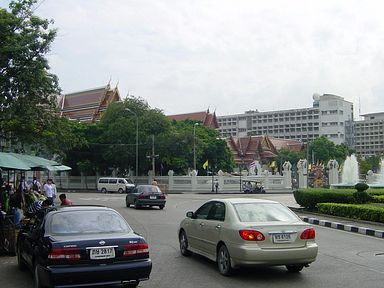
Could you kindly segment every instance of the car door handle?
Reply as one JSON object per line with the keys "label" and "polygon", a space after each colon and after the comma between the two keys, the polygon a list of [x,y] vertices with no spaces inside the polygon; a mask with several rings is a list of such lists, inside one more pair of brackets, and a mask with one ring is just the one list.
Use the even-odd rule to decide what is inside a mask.
{"label": "car door handle", "polygon": [[220,226],[219,224],[215,226],[216,229],[220,229],[221,228],[221,224]]}

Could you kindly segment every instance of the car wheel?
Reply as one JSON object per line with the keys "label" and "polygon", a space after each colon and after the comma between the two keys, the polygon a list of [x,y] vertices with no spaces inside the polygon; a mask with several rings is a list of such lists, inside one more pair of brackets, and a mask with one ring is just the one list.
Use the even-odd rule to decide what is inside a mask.
{"label": "car wheel", "polygon": [[121,194],[125,191],[121,188],[119,188],[118,191],[119,194]]}
{"label": "car wheel", "polygon": [[160,205],[159,207],[161,210],[164,209],[164,205]]}
{"label": "car wheel", "polygon": [[218,251],[217,259],[217,263],[218,267],[220,273],[225,276],[229,276],[233,271],[233,268],[231,267],[231,263],[229,251],[225,245],[221,245]]}
{"label": "car wheel", "polygon": [[137,209],[141,207],[137,202],[137,200],[135,200],[133,206],[134,204],[134,208]]}
{"label": "car wheel", "polygon": [[106,188],[102,188],[101,190],[101,194],[102,193],[106,194],[107,192]]}
{"label": "car wheel", "polygon": [[140,281],[136,281],[135,283],[123,284],[123,287],[128,288],[134,288],[138,286]]}
{"label": "car wheel", "polygon": [[180,247],[180,251],[183,256],[189,256],[193,253],[189,250],[188,249],[188,241],[187,236],[184,230],[183,229],[180,233],[179,238]]}
{"label": "car wheel", "polygon": [[126,198],[126,202],[125,200],[126,203],[126,207],[130,207],[130,204]]}
{"label": "car wheel", "polygon": [[39,266],[40,265],[36,264],[34,266],[34,271],[35,287],[38,288],[44,288],[46,287],[42,285],[40,277],[38,272],[39,270]]}
{"label": "car wheel", "polygon": [[304,265],[286,265],[287,270],[290,272],[296,273],[301,271],[303,269]]}
{"label": "car wheel", "polygon": [[19,269],[21,270],[25,270],[26,266],[26,264],[24,260],[21,255],[21,248],[18,244],[17,247],[17,264]]}

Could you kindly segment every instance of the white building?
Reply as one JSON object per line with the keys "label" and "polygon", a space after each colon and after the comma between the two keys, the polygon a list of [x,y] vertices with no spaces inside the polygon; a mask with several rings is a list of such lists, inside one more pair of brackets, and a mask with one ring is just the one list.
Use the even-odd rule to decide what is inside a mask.
{"label": "white building", "polygon": [[384,150],[384,112],[377,113],[373,113],[361,115],[364,119],[359,121],[355,121],[352,129],[354,132],[354,146],[356,153],[360,155],[365,157],[378,155],[383,154]]}
{"label": "white building", "polygon": [[321,95],[313,94],[313,107],[308,108],[261,112],[254,110],[248,111],[243,114],[230,115],[217,117],[219,125],[219,130],[223,137],[232,136],[241,137],[255,135],[267,135],[271,137],[300,140],[304,142],[307,142],[324,135],[336,144],[349,143],[350,138],[345,132],[345,123],[353,121],[353,103],[346,101],[342,97],[330,94]]}

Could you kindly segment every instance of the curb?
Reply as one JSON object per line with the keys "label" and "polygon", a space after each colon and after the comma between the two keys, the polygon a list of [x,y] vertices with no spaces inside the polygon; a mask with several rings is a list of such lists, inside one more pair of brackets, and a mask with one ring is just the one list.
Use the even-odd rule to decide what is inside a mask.
{"label": "curb", "polygon": [[301,217],[305,223],[306,222],[312,224],[336,229],[366,235],[372,236],[384,239],[384,231],[363,227],[353,225],[349,225],[337,222],[334,222],[326,220],[320,220],[316,218],[312,217],[302,216]]}

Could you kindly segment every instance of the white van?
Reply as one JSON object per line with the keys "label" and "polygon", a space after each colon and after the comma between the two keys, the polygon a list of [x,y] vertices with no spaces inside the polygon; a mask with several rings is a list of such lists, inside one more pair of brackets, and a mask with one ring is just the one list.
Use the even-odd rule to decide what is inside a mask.
{"label": "white van", "polygon": [[130,179],[113,177],[101,177],[103,178],[99,178],[97,185],[97,190],[103,193],[114,192],[122,193],[125,192],[127,193],[135,188],[135,186],[131,180]]}

